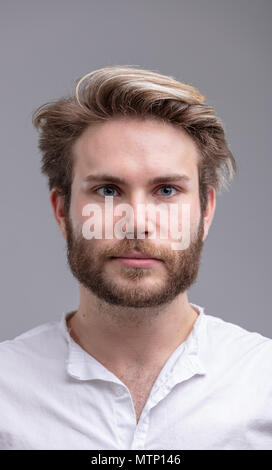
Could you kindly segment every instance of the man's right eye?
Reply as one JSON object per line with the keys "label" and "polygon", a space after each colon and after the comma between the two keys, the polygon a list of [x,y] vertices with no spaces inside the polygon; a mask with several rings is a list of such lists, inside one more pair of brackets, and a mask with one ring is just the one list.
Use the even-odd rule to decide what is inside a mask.
{"label": "man's right eye", "polygon": [[[117,189],[112,185],[103,185],[94,191],[103,196],[114,196],[113,191],[117,191]],[[102,190],[102,193],[98,191]]]}

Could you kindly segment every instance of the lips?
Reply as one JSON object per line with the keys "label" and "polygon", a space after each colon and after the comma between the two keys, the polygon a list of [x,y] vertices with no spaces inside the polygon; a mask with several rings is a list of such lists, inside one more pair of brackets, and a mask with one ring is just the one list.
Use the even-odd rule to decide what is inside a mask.
{"label": "lips", "polygon": [[121,258],[138,259],[159,259],[151,256],[145,255],[141,253],[137,252],[131,252],[123,255],[113,257],[116,258]]}
{"label": "lips", "polygon": [[112,258],[112,262],[121,264],[121,265],[129,267],[140,268],[150,268],[155,266],[162,262],[161,261],[157,259],[153,258],[137,258],[115,257],[117,258]]}
{"label": "lips", "polygon": [[119,263],[123,265],[127,267],[142,268],[151,268],[161,263],[161,260],[157,258],[151,257],[140,252],[128,252],[130,253],[123,254],[119,256],[111,257],[111,261]]}

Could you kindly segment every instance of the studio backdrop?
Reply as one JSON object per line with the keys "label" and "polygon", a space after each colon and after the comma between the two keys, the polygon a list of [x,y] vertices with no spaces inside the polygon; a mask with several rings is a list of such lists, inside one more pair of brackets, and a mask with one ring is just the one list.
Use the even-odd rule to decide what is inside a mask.
{"label": "studio backdrop", "polygon": [[11,0],[1,3],[0,25],[1,75],[0,99],[1,105],[1,319],[0,341],[10,339],[34,326],[59,318],[61,312],[77,308],[79,299],[77,283],[70,273],[66,260],[66,246],[52,213],[46,178],[41,175],[37,133],[31,124],[32,111],[45,102],[55,100],[70,92],[78,78],[90,71],[108,65],[133,65],[166,74],[198,88],[223,122],[229,145],[238,165],[238,175],[228,191],[218,196],[214,219],[204,246],[198,279],[188,292],[189,301],[205,307],[205,313],[219,317],[272,338],[272,315],[270,305],[271,283],[271,202],[272,198],[271,129],[271,21],[272,2],[268,0],[168,0],[80,0],[76,2],[69,0]]}

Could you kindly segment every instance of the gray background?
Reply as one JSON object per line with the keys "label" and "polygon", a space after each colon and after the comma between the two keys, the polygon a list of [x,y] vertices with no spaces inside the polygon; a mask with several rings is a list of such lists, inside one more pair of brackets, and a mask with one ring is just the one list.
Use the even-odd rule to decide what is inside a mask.
{"label": "gray background", "polygon": [[270,152],[271,130],[271,22],[272,1],[268,0],[116,0],[62,0],[2,1],[0,19],[1,74],[0,100],[1,106],[1,340],[9,339],[39,324],[59,318],[62,312],[78,307],[78,285],[66,264],[66,247],[52,213],[45,177],[40,174],[40,157],[37,147],[38,136],[31,123],[31,112],[39,105],[62,96],[69,92],[78,78],[87,72],[106,65],[135,65],[164,73],[197,87],[206,97],[206,101],[214,106],[225,127],[230,147],[239,165],[239,175],[228,192],[218,195],[215,217],[205,244],[197,283],[188,292],[189,300],[205,307],[205,312],[272,338],[272,314],[270,306],[271,272],[271,156]]}

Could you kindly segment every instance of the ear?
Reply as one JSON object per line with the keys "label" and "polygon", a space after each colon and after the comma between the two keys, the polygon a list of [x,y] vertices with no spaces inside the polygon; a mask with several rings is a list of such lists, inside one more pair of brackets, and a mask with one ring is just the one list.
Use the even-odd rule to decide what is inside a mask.
{"label": "ear", "polygon": [[67,238],[67,237],[64,212],[64,195],[60,194],[60,193],[59,189],[55,187],[50,192],[50,200],[53,210],[54,216],[58,224],[62,234],[65,239]]}
{"label": "ear", "polygon": [[214,216],[216,205],[216,192],[214,188],[210,187],[208,195],[207,204],[206,211],[205,209],[203,221],[204,227],[203,242],[206,238]]}

